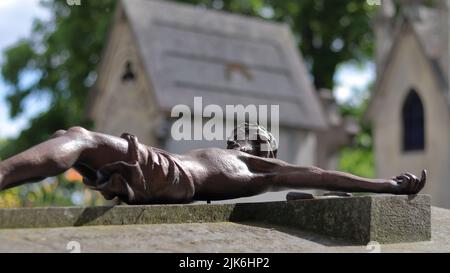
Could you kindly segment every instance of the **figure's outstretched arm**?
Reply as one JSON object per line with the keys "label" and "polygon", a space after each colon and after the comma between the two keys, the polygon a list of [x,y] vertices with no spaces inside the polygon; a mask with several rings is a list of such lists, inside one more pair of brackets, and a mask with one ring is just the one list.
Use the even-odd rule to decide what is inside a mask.
{"label": "figure's outstretched arm", "polygon": [[426,170],[422,171],[420,180],[414,175],[409,173],[405,173],[399,176],[388,179],[373,179],[365,178],[342,172],[321,170],[316,168],[304,168],[298,167],[293,170],[289,168],[283,168],[275,179],[275,183],[289,186],[295,188],[299,186],[308,188],[334,191],[353,192],[368,192],[381,193],[404,194],[416,194],[423,188],[426,182],[427,174]]}
{"label": "figure's outstretched arm", "polygon": [[265,173],[271,186],[282,188],[307,189],[320,189],[333,191],[354,192],[368,192],[381,193],[404,194],[415,194],[422,190],[425,185],[427,178],[427,171],[423,170],[420,179],[409,173],[405,173],[396,177],[385,179],[369,179],[338,171],[329,171],[314,167],[304,167],[288,164],[280,160],[266,159],[249,156],[245,161],[248,165],[250,169],[257,173],[261,172]]}
{"label": "figure's outstretched arm", "polygon": [[41,180],[47,177],[58,175],[73,167],[79,171],[84,177],[95,179],[96,171],[102,166],[111,162],[116,161],[126,160],[128,155],[128,143],[124,139],[102,134],[91,132],[80,127],[74,127],[66,131],[62,130],[56,132],[52,138],[25,151],[3,161],[0,161],[0,190],[6,189],[24,184]]}

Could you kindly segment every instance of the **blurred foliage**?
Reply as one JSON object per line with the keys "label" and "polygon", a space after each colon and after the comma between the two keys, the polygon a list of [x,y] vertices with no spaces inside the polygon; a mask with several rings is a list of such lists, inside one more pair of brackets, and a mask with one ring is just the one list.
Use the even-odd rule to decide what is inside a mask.
{"label": "blurred foliage", "polygon": [[20,187],[13,188],[0,193],[0,207],[28,207],[51,206],[64,206],[79,205],[88,206],[101,205],[105,204],[105,201],[101,195],[97,192],[92,191],[88,189],[79,181],[69,181],[62,175],[54,178],[49,178],[38,184],[31,184]]}
{"label": "blurred foliage", "polygon": [[[0,139],[0,149],[1,151],[3,147],[6,146],[8,141],[5,139]],[[1,161],[1,156],[0,159]]]}
{"label": "blurred foliage", "polygon": [[[1,69],[1,75],[10,88],[7,95],[11,117],[16,117],[23,113],[23,108],[27,99],[43,96],[51,98],[49,109],[31,120],[29,128],[25,129],[17,138],[4,143],[0,149],[0,157],[8,157],[47,139],[54,131],[76,125],[92,127],[83,115],[89,91],[96,79],[96,67],[99,62],[117,0],[82,1],[81,6],[68,6],[66,0],[42,0],[42,4],[52,12],[49,21],[35,20],[31,37],[19,41],[4,52],[4,63]],[[375,8],[360,0],[299,0],[295,1],[277,0],[173,0],[220,10],[263,18],[286,23],[291,27],[317,88],[333,88],[333,76],[339,64],[351,60],[361,61],[371,56],[373,49],[373,38],[370,24]],[[66,190],[79,191],[78,184],[67,183],[61,178],[49,186],[55,196],[51,198],[43,186],[41,192],[33,185],[24,186],[19,189],[14,189],[0,195],[0,205],[70,204],[71,198]],[[37,75],[35,81],[23,83],[23,75],[28,73]],[[27,200],[28,192],[34,196],[34,201]],[[17,201],[12,196],[20,196]]]}
{"label": "blurred foliage", "polygon": [[[340,170],[364,177],[371,178],[375,176],[373,146],[373,141],[371,128],[365,123],[362,120],[365,111],[366,111],[369,100],[367,92],[356,92],[354,93],[366,94],[366,97],[362,103],[356,105],[351,103],[341,105],[341,114],[344,116],[350,116],[356,118],[360,126],[360,130],[355,139],[353,146],[342,149],[339,159],[339,168]],[[374,88],[372,84],[369,88],[370,89]]]}

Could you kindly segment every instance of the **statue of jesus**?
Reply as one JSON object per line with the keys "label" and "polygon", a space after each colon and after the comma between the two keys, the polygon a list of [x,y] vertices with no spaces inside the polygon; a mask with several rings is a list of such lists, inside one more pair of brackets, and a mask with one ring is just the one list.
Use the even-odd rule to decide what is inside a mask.
{"label": "statue of jesus", "polygon": [[215,148],[196,149],[183,154],[173,154],[157,148],[140,144],[135,136],[128,134],[118,137],[90,131],[80,127],[74,127],[67,130],[59,130],[48,140],[10,158],[0,162],[0,191],[27,183],[36,182],[48,177],[60,174],[71,168],[76,169],[83,177],[84,184],[94,190],[100,191],[105,198],[109,200],[116,198],[128,204],[146,204],[187,203],[195,201],[223,200],[256,195],[269,191],[278,191],[288,189],[317,189],[347,192],[363,192],[405,194],[416,194],[424,187],[428,173],[423,169],[420,179],[409,173],[386,179],[374,179],[364,178],[342,172],[325,170],[315,167],[307,167],[295,165],[276,159],[278,145],[271,133],[260,125],[244,123],[234,129],[233,134],[227,143],[227,149]]}

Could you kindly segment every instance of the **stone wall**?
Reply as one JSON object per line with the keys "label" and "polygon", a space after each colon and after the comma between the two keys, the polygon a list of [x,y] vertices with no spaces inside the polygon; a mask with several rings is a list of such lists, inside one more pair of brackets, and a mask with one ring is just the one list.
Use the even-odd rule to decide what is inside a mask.
{"label": "stone wall", "polygon": [[[156,140],[154,136],[154,131],[158,125],[160,114],[157,110],[150,84],[143,66],[131,31],[127,21],[119,9],[117,16],[116,23],[111,31],[109,43],[105,52],[102,65],[100,66],[99,77],[95,87],[98,90],[95,102],[95,109],[92,109],[91,116],[95,125],[95,130],[106,133],[118,136],[125,131],[136,135],[142,143],[150,145],[156,145]],[[133,80],[126,81],[122,80],[128,61],[131,65],[131,69],[135,77]]]}

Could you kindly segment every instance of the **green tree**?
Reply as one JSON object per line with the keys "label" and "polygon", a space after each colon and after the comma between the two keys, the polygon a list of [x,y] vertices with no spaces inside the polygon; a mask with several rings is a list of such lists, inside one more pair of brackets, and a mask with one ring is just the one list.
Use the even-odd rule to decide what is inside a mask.
{"label": "green tree", "polygon": [[[59,128],[66,128],[76,124],[89,126],[89,123],[82,117],[88,92],[96,77],[95,70],[99,60],[116,1],[110,0],[83,1],[81,6],[69,6],[65,0],[46,0],[41,3],[51,11],[52,15],[50,21],[35,20],[32,34],[29,38],[20,41],[4,52],[4,63],[1,70],[1,74],[4,80],[11,88],[7,98],[10,108],[10,117],[16,117],[23,112],[24,101],[31,96],[47,95],[50,99],[52,105],[48,110],[31,120],[30,127],[22,132],[18,138],[10,142],[1,149],[0,156],[6,157],[25,149],[32,145],[44,140],[53,132]],[[32,73],[38,76],[36,81],[25,86],[21,81],[21,77],[26,73]]]}

